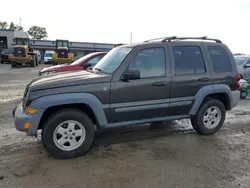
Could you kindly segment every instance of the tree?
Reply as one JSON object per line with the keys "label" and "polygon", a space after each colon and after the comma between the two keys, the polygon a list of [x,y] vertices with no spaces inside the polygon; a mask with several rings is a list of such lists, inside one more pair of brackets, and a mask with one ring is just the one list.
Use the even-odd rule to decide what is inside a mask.
{"label": "tree", "polygon": [[8,27],[8,23],[4,21],[5,22],[0,21],[0,29],[7,29]]}
{"label": "tree", "polygon": [[17,30],[17,25],[15,25],[12,21],[9,26],[9,29],[12,30]]}
{"label": "tree", "polygon": [[48,35],[46,29],[47,28],[37,26],[33,26],[29,28],[28,33],[31,37],[33,39],[44,39],[48,37]]}

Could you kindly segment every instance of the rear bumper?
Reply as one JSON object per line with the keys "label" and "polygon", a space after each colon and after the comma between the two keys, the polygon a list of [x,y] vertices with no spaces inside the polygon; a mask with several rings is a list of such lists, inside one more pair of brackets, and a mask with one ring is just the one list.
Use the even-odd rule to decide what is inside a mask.
{"label": "rear bumper", "polygon": [[240,91],[238,90],[230,92],[232,93],[231,97],[232,95],[231,102],[231,108],[235,108],[233,107],[237,106],[238,103],[240,99]]}
{"label": "rear bumper", "polygon": [[[19,105],[14,108],[12,112],[13,114],[14,121],[16,129],[22,132],[26,132],[29,136],[35,136],[37,135],[37,131],[42,115],[44,111],[45,110],[37,110],[36,114],[33,115],[25,113],[23,110],[22,103],[19,104]],[[25,129],[24,127],[24,123],[26,122],[30,122],[31,124],[30,128],[29,129]]]}

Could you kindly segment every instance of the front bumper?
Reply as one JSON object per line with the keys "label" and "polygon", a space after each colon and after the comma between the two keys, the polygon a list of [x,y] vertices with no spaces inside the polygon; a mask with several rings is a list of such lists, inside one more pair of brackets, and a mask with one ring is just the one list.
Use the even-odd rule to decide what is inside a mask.
{"label": "front bumper", "polygon": [[[38,109],[36,113],[37,114],[28,114],[23,111],[22,103],[19,104],[19,105],[14,108],[12,112],[13,114],[14,121],[16,129],[22,132],[26,132],[29,136],[35,136],[37,135],[37,131],[42,115],[44,111],[45,110]],[[29,129],[25,129],[24,127],[24,123],[26,122],[30,122],[31,124],[30,128]]]}

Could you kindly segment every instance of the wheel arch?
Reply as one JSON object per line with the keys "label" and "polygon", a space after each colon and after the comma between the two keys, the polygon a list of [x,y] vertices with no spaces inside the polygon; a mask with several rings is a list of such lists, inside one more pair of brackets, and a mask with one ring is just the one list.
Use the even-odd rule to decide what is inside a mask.
{"label": "wheel arch", "polygon": [[218,84],[216,85],[211,85],[202,87],[196,94],[194,103],[189,113],[190,116],[196,115],[200,107],[206,99],[213,98],[220,100],[224,105],[227,111],[231,109],[231,105],[232,97],[231,90],[228,85],[222,84]]}
{"label": "wheel arch", "polygon": [[94,123],[98,126],[102,126],[107,124],[107,121],[106,116],[103,109],[103,105],[99,99],[94,95],[89,93],[68,93],[66,94],[58,94],[40,97],[31,102],[30,107],[37,109],[44,109],[44,111],[39,122],[37,129],[41,129],[44,123],[52,113],[54,113],[62,109],[67,108],[74,108],[83,111],[89,115],[93,122]]}

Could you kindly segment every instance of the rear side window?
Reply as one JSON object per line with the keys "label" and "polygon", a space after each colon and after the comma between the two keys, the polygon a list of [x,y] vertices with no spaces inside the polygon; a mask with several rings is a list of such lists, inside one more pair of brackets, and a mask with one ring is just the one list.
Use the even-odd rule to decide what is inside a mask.
{"label": "rear side window", "polygon": [[206,71],[205,63],[203,55],[201,50],[200,47],[196,46],[177,46],[173,47],[174,60],[175,64],[175,75],[181,75],[200,74],[205,73]]}
{"label": "rear side window", "polygon": [[228,54],[225,49],[220,46],[209,46],[208,48],[209,54],[210,54],[213,66],[213,69],[215,73],[230,72],[232,71],[232,67]]}

